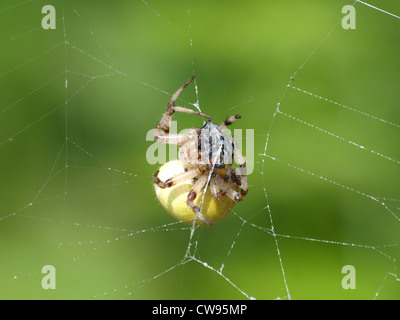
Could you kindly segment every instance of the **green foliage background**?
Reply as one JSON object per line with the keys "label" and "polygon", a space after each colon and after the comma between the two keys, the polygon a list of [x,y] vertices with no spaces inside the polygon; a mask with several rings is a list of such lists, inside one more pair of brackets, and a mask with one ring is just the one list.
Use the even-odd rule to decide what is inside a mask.
{"label": "green foliage background", "polygon": [[[250,193],[225,220],[210,228],[197,229],[192,239],[192,252],[197,245],[196,257],[218,271],[223,264],[223,274],[245,293],[258,299],[288,298],[282,268],[291,297],[295,299],[363,299],[400,297],[399,268],[399,201],[376,201],[377,197],[399,199],[400,129],[395,126],[286,87],[295,71],[299,71],[291,85],[393,123],[400,124],[399,58],[400,20],[356,3],[357,30],[343,30],[340,23],[344,1],[159,1],[20,1],[2,0],[0,10],[0,299],[47,299],[241,299],[246,297],[216,272],[195,261],[180,265],[189,244],[190,230],[172,220],[162,209],[154,195],[151,177],[157,166],[146,162],[146,133],[156,125],[163,113],[171,94],[192,74],[196,75],[200,107],[218,123],[236,112],[243,116],[233,127],[255,130],[254,172],[249,177]],[[49,263],[57,269],[57,290],[43,290],[41,268]],[[345,291],[341,286],[343,265],[353,265],[357,272],[357,289]],[[56,30],[43,30],[41,7],[51,3],[56,9],[57,21]],[[400,3],[393,1],[373,1],[374,5],[399,16]],[[179,129],[201,125],[201,120],[185,115],[177,115]],[[197,100],[192,84],[183,94],[179,102],[188,108]],[[268,157],[262,156],[269,132]],[[353,141],[369,150],[359,149],[347,141]],[[281,113],[273,117],[279,101]],[[318,128],[328,131],[346,140],[330,135]]]}

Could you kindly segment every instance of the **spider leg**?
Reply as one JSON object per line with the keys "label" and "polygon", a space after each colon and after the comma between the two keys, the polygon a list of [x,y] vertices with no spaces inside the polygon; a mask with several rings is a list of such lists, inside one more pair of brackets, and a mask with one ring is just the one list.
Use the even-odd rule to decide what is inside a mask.
{"label": "spider leg", "polygon": [[186,134],[171,134],[165,135],[161,134],[155,135],[155,140],[159,141],[159,142],[167,144],[171,144],[179,146],[181,146],[188,142],[190,139],[190,135]]}
{"label": "spider leg", "polygon": [[203,221],[204,223],[208,225],[212,225],[212,223],[204,217],[205,216],[201,213],[201,209],[194,203],[195,198],[196,199],[197,195],[205,185],[207,183],[208,177],[207,175],[203,175],[199,177],[199,178],[194,184],[191,190],[188,195],[187,199],[187,203],[188,205],[193,211],[196,215],[196,217]]}
{"label": "spider leg", "polygon": [[247,194],[248,192],[247,180],[247,176],[245,175],[236,175],[235,171],[236,169],[232,171],[232,175],[231,177],[233,182],[240,188],[240,192],[235,190],[230,187],[229,186],[226,192],[227,196],[236,202],[238,202],[242,201]]}
{"label": "spider leg", "polygon": [[172,116],[175,111],[185,113],[193,114],[205,117],[209,119],[210,121],[211,117],[203,113],[189,109],[182,107],[174,106],[174,105],[170,107],[169,107],[156,127],[156,130],[155,135],[162,135],[162,131],[164,134],[168,134],[169,132],[170,125]]}
{"label": "spider leg", "polygon": [[222,132],[224,130],[236,120],[241,118],[241,116],[237,114],[236,114],[234,115],[233,115],[227,118],[219,127],[219,128]]}
{"label": "spider leg", "polygon": [[214,197],[214,198],[218,199],[218,195],[220,191],[218,186],[217,183],[216,178],[218,177],[212,177],[210,181],[210,190],[212,194]]}
{"label": "spider leg", "polygon": [[239,163],[239,168],[235,168],[235,169],[231,171],[231,181],[240,187],[240,193],[229,188],[227,195],[231,197],[236,202],[242,201],[248,192],[247,173],[247,169],[245,160],[233,138],[232,139],[234,147],[234,153],[237,159],[238,165]]}
{"label": "spider leg", "polygon": [[170,109],[172,109],[174,113],[175,112],[181,112],[186,113],[193,114],[204,117],[210,120],[212,119],[212,117],[208,115],[201,112],[186,108],[178,106],[173,105]]}
{"label": "spider leg", "polygon": [[175,176],[176,177],[169,178],[164,182],[159,179],[158,174],[159,174],[159,170],[158,170],[154,173],[153,177],[153,181],[158,187],[162,188],[162,189],[171,187],[185,181],[189,179],[192,179],[198,175],[198,171],[194,170],[182,173]]}
{"label": "spider leg", "polygon": [[203,113],[189,109],[181,107],[175,106],[175,102],[181,93],[184,89],[194,78],[194,75],[182,85],[173,95],[167,106],[167,110],[158,124],[156,128],[155,136],[159,136],[162,135],[161,130],[165,134],[169,133],[171,118],[174,112],[180,112],[193,114],[205,117],[211,120],[211,117]]}
{"label": "spider leg", "polygon": [[185,88],[195,77],[196,76],[193,76],[185,82],[173,95],[170,100],[168,104],[167,110],[168,109],[176,104],[175,103],[175,102],[181,93]]}
{"label": "spider leg", "polygon": [[227,190],[228,184],[224,182],[223,178],[222,178],[218,175],[210,179],[210,188],[211,192],[214,197],[215,198],[219,200],[220,199],[225,195]]}
{"label": "spider leg", "polygon": [[235,190],[230,187],[228,187],[226,194],[226,196],[233,200],[233,201],[238,202],[242,201],[244,197],[243,197],[240,195],[242,194]]}
{"label": "spider leg", "polygon": [[221,197],[225,195],[229,186],[229,177],[227,176],[223,178],[221,177],[218,178],[217,183],[220,189],[220,193]]}

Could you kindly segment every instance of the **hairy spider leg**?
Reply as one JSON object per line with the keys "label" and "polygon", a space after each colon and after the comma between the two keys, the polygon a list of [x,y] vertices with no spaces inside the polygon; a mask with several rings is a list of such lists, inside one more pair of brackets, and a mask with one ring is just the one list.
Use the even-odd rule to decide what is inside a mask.
{"label": "hairy spider leg", "polygon": [[183,107],[175,106],[175,102],[176,100],[184,89],[194,78],[194,75],[180,87],[174,94],[168,104],[167,109],[162,118],[158,124],[156,128],[155,135],[157,140],[158,136],[164,135],[169,133],[170,124],[171,122],[171,118],[174,112],[180,112],[198,115],[199,116],[205,117],[210,120],[211,117],[203,113],[189,109]]}
{"label": "hairy spider leg", "polygon": [[196,215],[197,219],[198,218],[208,225],[212,225],[212,222],[211,222],[205,218],[203,214],[202,215],[201,210],[194,202],[198,194],[205,185],[207,183],[208,177],[205,175],[201,175],[198,179],[194,184],[191,190],[188,195],[187,199],[187,203],[188,205]]}
{"label": "hairy spider leg", "polygon": [[224,130],[236,120],[239,119],[241,119],[241,116],[238,114],[234,114],[236,115],[233,115],[227,118],[226,119],[219,127],[219,128],[222,132]]}

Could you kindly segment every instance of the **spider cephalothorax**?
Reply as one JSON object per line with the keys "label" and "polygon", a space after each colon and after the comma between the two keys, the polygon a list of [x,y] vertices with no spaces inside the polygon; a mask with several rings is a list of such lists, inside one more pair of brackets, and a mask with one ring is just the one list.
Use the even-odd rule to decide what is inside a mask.
{"label": "spider cephalothorax", "polygon": [[234,145],[233,141],[226,136],[220,129],[218,125],[208,120],[200,130],[199,134],[198,143],[199,159],[206,164],[210,165],[216,169],[224,168],[228,164],[232,164],[233,153]]}
{"label": "spider cephalothorax", "polygon": [[[186,203],[195,214],[197,218],[206,224],[211,225],[212,223],[204,217],[200,208],[196,205],[194,201],[203,188],[209,187],[212,194],[215,199],[220,199],[225,196],[237,203],[243,199],[247,193],[247,186],[246,165],[244,159],[232,137],[227,135],[223,132],[226,127],[233,123],[237,119],[241,119],[240,115],[234,115],[228,118],[220,125],[211,122],[211,117],[203,113],[189,109],[175,106],[175,101],[186,86],[192,81],[194,77],[192,77],[173,95],[168,105],[167,110],[158,124],[156,128],[155,135],[156,140],[164,143],[177,145],[181,147],[179,151],[179,159],[183,164],[184,172],[170,177],[163,181],[159,178],[159,170],[156,171],[153,177],[155,185],[163,189],[172,187],[188,180],[193,180],[193,186],[187,195],[187,199]],[[209,120],[200,128],[196,128],[190,129],[183,134],[169,134],[170,123],[172,115],[176,111],[194,114],[207,118]],[[239,168],[232,168],[234,155],[236,156]]]}

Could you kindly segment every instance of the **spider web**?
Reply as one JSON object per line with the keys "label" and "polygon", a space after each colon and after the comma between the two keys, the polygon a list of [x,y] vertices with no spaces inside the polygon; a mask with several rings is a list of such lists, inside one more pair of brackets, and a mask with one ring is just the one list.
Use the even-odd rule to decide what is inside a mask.
{"label": "spider web", "polygon": [[[20,2],[4,1],[0,9],[2,56],[0,70],[2,97],[0,104],[1,201],[0,226],[1,240],[0,298],[163,299],[206,299],[399,298],[399,231],[400,221],[399,150],[400,126],[398,76],[399,5],[395,3],[355,1],[357,30],[343,30],[341,25],[343,1],[319,1],[239,4],[230,2],[206,3],[175,1],[168,6],[159,1],[96,2],[96,10],[90,2],[29,0]],[[210,228],[194,228],[172,220],[163,210],[155,198],[151,177],[157,166],[148,164],[144,156],[150,143],[145,134],[157,124],[171,95],[193,73],[196,81],[183,92],[178,102],[211,115],[217,123],[236,112],[243,116],[232,127],[255,130],[254,171],[249,177],[249,194],[224,220]],[[56,30],[43,30],[40,25],[42,6],[52,4],[57,12]],[[57,289],[45,290],[41,287],[42,267],[49,264],[57,269]],[[356,289],[343,290],[341,269],[350,264],[356,269]],[[178,114],[178,130],[199,125],[197,118]],[[243,151],[247,147],[244,134]]]}

